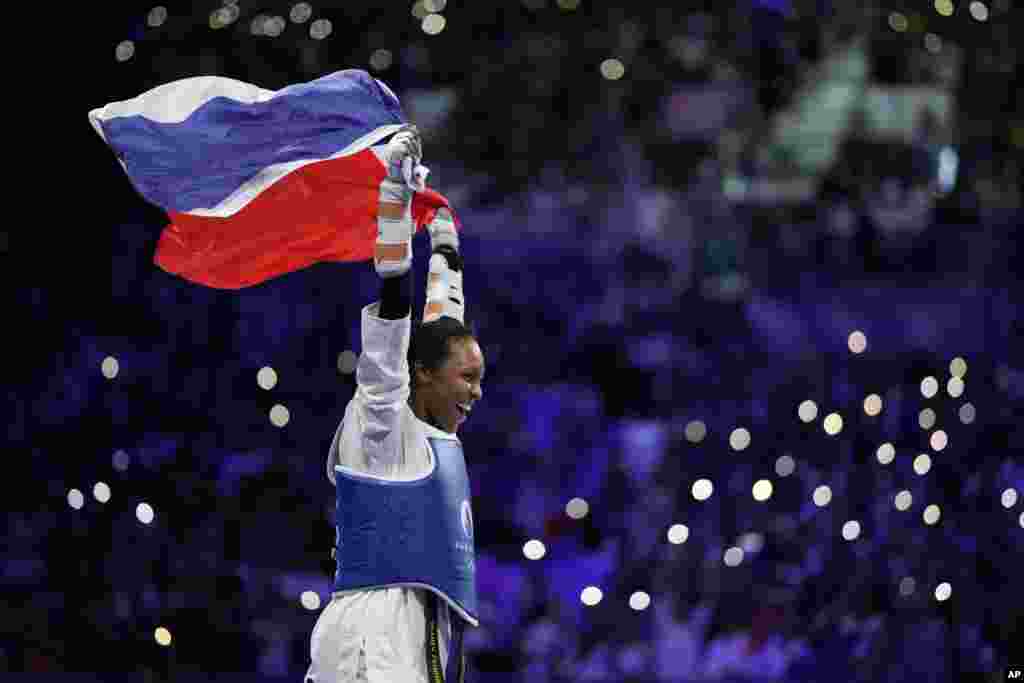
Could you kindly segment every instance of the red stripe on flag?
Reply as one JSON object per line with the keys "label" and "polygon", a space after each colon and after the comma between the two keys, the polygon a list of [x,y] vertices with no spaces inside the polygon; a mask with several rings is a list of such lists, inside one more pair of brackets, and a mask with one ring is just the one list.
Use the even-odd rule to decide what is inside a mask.
{"label": "red stripe on flag", "polygon": [[[203,217],[169,211],[171,222],[162,232],[154,257],[155,263],[166,271],[202,285],[222,289],[244,288],[320,262],[333,261],[364,261],[373,258],[380,183],[385,176],[385,169],[373,152],[368,149],[350,156],[309,164],[290,173],[268,188],[231,217]],[[451,208],[446,198],[432,190],[428,189],[415,195],[412,206],[413,217],[419,231],[429,222],[440,207]]]}

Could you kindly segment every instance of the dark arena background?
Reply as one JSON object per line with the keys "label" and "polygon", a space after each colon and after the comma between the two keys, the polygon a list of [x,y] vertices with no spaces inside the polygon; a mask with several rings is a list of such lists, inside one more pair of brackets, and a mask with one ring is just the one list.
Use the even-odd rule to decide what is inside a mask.
{"label": "dark arena background", "polygon": [[[2,253],[18,325],[5,336],[27,347],[9,361],[0,679],[19,682],[303,681],[313,624],[331,594],[334,492],[323,471],[327,447],[355,387],[360,308],[378,297],[379,281],[370,263],[323,263],[238,292],[207,289],[162,271],[151,261],[166,215],[142,199],[86,118],[89,110],[189,75],[223,75],[274,90],[346,68],[365,69],[391,86],[422,133],[431,184],[451,198],[462,220],[467,309],[488,361],[484,397],[462,430],[472,484],[483,626],[467,635],[469,682],[688,681],[1004,681],[1024,660],[1024,426],[1024,318],[1021,313],[1022,9],[1018,0],[698,0],[660,3],[559,0],[220,3],[209,1],[51,7],[67,43],[39,34],[31,43],[54,59],[31,77],[55,96],[47,124],[64,145],[38,180],[49,219],[3,232]],[[417,316],[422,306],[428,244],[416,240]]]}

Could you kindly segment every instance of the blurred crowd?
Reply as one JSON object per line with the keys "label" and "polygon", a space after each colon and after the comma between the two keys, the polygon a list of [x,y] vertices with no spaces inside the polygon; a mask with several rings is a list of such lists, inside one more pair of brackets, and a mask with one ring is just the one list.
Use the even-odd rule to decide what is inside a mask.
{"label": "blurred crowd", "polygon": [[[448,29],[449,50],[410,38],[383,73],[424,129],[432,183],[452,199],[465,224],[467,320],[478,333],[489,367],[482,401],[462,430],[473,488],[483,626],[468,635],[472,681],[823,680],[837,674],[854,681],[966,680],[967,674],[994,675],[1020,650],[1024,472],[1024,364],[1016,228],[1020,223],[1020,72],[1003,68],[1016,55],[993,5],[992,41],[980,48],[964,37],[958,127],[924,114],[908,141],[881,140],[854,114],[834,163],[801,201],[738,202],[728,193],[730,173],[755,177],[772,116],[790,106],[825,55],[887,22],[881,9],[826,1],[690,4],[687,12],[528,0],[506,6],[450,8]],[[369,266],[324,264],[239,293],[207,290],[173,278],[148,263],[162,218],[122,187],[114,210],[110,285],[90,283],[88,307],[72,291],[31,284],[14,294],[42,330],[31,362],[13,369],[8,449],[26,456],[12,463],[2,581],[7,613],[0,642],[0,673],[103,671],[180,681],[214,672],[250,672],[267,680],[298,679],[307,666],[310,630],[331,589],[334,504],[323,466],[327,445],[353,389],[360,308],[377,296],[378,281]],[[212,69],[253,81],[258,67],[272,88],[300,79],[273,56],[213,50]],[[678,86],[725,86],[681,136],[666,111]],[[132,92],[195,70],[187,60],[166,58]],[[367,52],[388,35],[365,10],[352,10]],[[596,66],[612,53],[627,66],[624,78],[600,78]],[[970,98],[965,82],[1002,85],[990,98]],[[277,384],[261,388],[256,372],[273,366]],[[876,80],[897,82],[886,63],[876,58]],[[127,185],[111,159],[103,183]],[[318,52],[303,68],[315,71],[334,61]],[[530,560],[523,544],[541,541],[544,555]],[[267,419],[278,404],[288,408],[285,424]],[[158,626],[172,634],[170,647],[153,638]]]}

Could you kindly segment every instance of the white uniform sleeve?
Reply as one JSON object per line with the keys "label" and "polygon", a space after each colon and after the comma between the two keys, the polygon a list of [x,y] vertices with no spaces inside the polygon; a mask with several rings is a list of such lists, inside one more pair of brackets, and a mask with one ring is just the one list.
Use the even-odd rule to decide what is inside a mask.
{"label": "white uniform sleeve", "polygon": [[[352,420],[355,424],[346,425],[345,431],[352,435],[358,434],[361,462],[352,465],[365,467],[372,471],[387,469],[400,458],[402,446],[402,414],[410,394],[407,354],[410,341],[411,320],[409,316],[391,321],[378,317],[379,303],[374,303],[362,309],[362,350],[356,369],[357,389],[346,411],[345,422]],[[353,440],[346,440],[350,446]]]}

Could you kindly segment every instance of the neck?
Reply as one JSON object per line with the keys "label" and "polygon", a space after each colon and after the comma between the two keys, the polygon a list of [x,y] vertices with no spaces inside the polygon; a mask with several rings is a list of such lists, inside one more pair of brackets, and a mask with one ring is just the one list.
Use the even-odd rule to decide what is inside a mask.
{"label": "neck", "polygon": [[442,429],[437,423],[429,414],[426,408],[426,402],[422,396],[416,392],[411,392],[408,403],[415,416],[422,421],[438,429]]}

